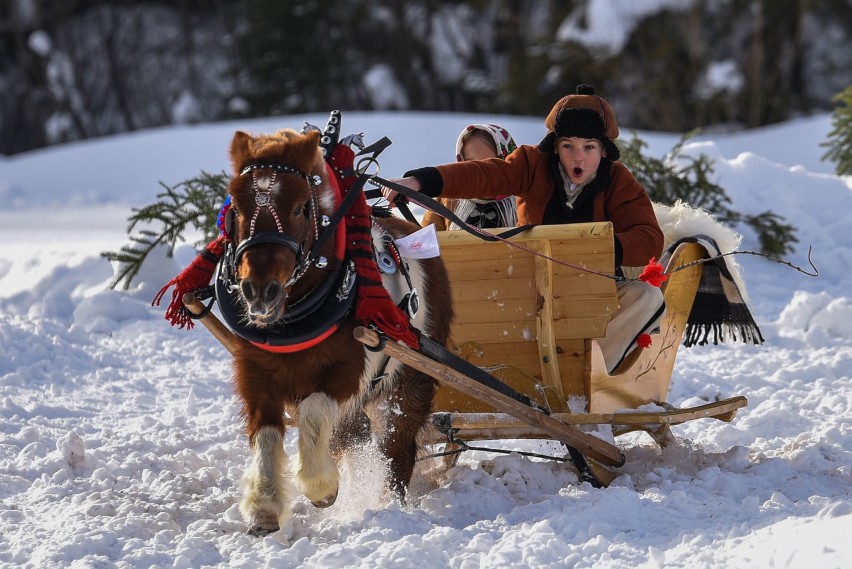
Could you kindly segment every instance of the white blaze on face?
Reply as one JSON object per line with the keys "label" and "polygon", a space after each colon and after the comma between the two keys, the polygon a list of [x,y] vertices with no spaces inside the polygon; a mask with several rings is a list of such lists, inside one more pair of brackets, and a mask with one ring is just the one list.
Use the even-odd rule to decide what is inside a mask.
{"label": "white blaze on face", "polygon": [[257,177],[256,184],[259,191],[267,192],[279,189],[280,183],[276,179],[275,183],[270,186],[272,180],[272,176],[264,174]]}

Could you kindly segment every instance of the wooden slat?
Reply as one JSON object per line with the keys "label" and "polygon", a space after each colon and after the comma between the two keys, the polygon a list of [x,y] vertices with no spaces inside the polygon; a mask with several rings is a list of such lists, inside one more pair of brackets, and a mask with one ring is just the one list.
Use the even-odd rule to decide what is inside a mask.
{"label": "wooden slat", "polygon": [[528,375],[537,376],[539,371],[539,366],[537,360],[537,344],[531,341],[517,342],[498,342],[490,343],[474,341],[468,342],[462,342],[453,336],[450,350],[477,366],[499,365],[503,364],[522,368],[526,370],[536,370]]}
{"label": "wooden slat", "polygon": [[[512,238],[512,241],[521,242],[537,239],[570,239],[612,236],[612,225],[607,223],[580,223],[567,225],[547,225],[539,226],[519,234]],[[440,245],[458,246],[463,248],[476,247],[487,247],[498,243],[484,241],[478,237],[461,231],[447,231],[438,233]],[[501,229],[484,230],[495,235],[501,233],[506,230]]]}
{"label": "wooden slat", "polygon": [[504,301],[492,300],[459,302],[454,308],[458,321],[463,322],[475,321],[482,322],[516,322],[522,320],[531,320],[535,318],[537,310],[537,301],[531,294],[529,298],[508,300]]}
{"label": "wooden slat", "polygon": [[[486,357],[469,360],[479,366],[507,363],[535,380],[526,382],[526,388],[518,390],[534,398],[544,390],[550,408],[557,411],[565,410],[568,395],[585,395],[584,378],[587,374],[583,338],[603,336],[611,313],[617,305],[614,280],[584,271],[580,267],[609,274],[614,264],[612,228],[608,222],[559,226],[541,226],[511,239],[522,246],[575,266],[567,266],[510,246],[504,243],[488,243],[462,232],[439,232],[443,260],[447,266],[456,316],[452,330],[453,341],[458,344],[469,342],[479,345]],[[450,410],[482,410],[491,408],[478,401],[464,401],[464,395],[454,391],[443,394],[445,387],[440,387],[435,408]]]}
{"label": "wooden slat", "polygon": [[562,339],[596,338],[604,336],[609,319],[608,317],[598,316],[591,316],[589,317],[559,318],[554,321],[554,325],[557,338]]}
{"label": "wooden slat", "polygon": [[452,277],[452,282],[477,281],[484,279],[521,279],[525,277],[532,278],[534,271],[534,265],[532,256],[528,259],[517,259],[513,261],[505,259],[471,258],[460,258],[453,261],[445,257],[444,262],[450,264],[458,262],[458,266],[454,266],[449,270]]}
{"label": "wooden slat", "polygon": [[587,397],[585,379],[587,362],[585,358],[585,339],[560,339],[558,343],[560,374],[562,385],[562,391],[566,399],[571,396],[580,397]]}
{"label": "wooden slat", "polygon": [[498,279],[489,279],[481,278],[476,281],[464,281],[456,282],[453,271],[448,271],[450,280],[452,297],[455,301],[460,303],[489,301],[494,303],[509,302],[513,300],[534,298],[535,292],[535,282],[532,274],[527,280],[502,278]]}
{"label": "wooden slat", "polygon": [[[537,297],[541,305],[535,320],[541,372],[543,384],[554,389],[558,401],[564,401],[565,397],[562,388],[557,349],[557,340],[553,320],[554,316],[553,297],[553,264],[543,257],[536,257],[535,261]],[[545,255],[550,257],[552,252],[547,241],[543,241],[539,250]]]}
{"label": "wooden slat", "polygon": [[534,321],[530,319],[526,322],[498,322],[494,323],[482,322],[472,322],[465,324],[457,324],[453,326],[452,335],[462,341],[470,341],[478,339],[488,343],[501,342],[517,342],[526,341],[535,342],[536,332]]}
{"label": "wooden slat", "polygon": [[599,317],[607,322],[615,308],[612,296],[603,294],[598,291],[593,293],[572,295],[562,295],[558,296],[553,299],[553,317],[556,319],[569,319],[577,317]]}

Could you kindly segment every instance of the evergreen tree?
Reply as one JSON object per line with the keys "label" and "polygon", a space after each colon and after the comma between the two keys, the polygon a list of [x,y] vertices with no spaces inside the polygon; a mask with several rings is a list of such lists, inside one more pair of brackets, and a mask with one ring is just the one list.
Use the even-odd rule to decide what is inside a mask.
{"label": "evergreen tree", "polygon": [[246,0],[243,20],[238,27],[235,48],[239,65],[235,70],[237,94],[249,104],[248,114],[252,116],[272,115],[350,107],[351,93],[358,91],[360,80],[353,77],[349,62],[352,52],[357,50],[358,38],[351,35],[350,26],[357,22],[346,21],[355,15],[351,12],[359,2],[346,2],[338,0]]}
{"label": "evergreen tree", "polygon": [[828,160],[835,163],[835,170],[838,175],[852,175],[852,86],[849,86],[833,98],[841,104],[835,110],[832,116],[832,130],[828,136],[828,140],[820,145],[829,149],[823,157],[823,160]]}
{"label": "evergreen tree", "polygon": [[665,159],[659,159],[642,154],[647,144],[635,135],[628,143],[619,142],[621,153],[621,162],[625,164],[648,192],[651,200],[669,206],[679,200],[693,207],[703,209],[714,215],[718,221],[730,226],[743,223],[751,227],[756,233],[760,242],[760,252],[777,258],[793,251],[793,243],[798,242],[793,225],[783,223],[783,218],[768,210],[757,215],[744,215],[729,207],[732,201],[723,188],[710,180],[713,170],[713,162],[704,154],[694,157],[683,155],[681,151],[684,144],[693,133],[687,133],[669,153]]}
{"label": "evergreen tree", "polygon": [[[100,254],[112,262],[119,263],[120,267],[111,285],[114,289],[120,283],[125,290],[129,287],[148,255],[160,245],[167,247],[167,256],[171,257],[178,241],[184,241],[183,233],[190,226],[202,233],[202,239],[195,244],[199,250],[207,243],[218,236],[217,220],[219,209],[227,197],[230,178],[225,172],[218,174],[202,172],[199,176],[172,186],[160,182],[165,191],[157,195],[157,201],[150,205],[133,209],[133,213],[128,220],[128,234],[131,244],[123,246],[119,251],[105,251]],[[139,225],[143,228],[134,233]]]}

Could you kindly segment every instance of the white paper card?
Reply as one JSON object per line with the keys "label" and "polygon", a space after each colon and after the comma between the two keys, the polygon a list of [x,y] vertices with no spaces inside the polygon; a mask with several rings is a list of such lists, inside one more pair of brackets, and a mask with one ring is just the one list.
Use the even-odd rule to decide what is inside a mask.
{"label": "white paper card", "polygon": [[440,256],[440,251],[434,224],[429,225],[403,238],[396,239],[395,242],[402,257],[413,259],[423,259],[436,257]]}

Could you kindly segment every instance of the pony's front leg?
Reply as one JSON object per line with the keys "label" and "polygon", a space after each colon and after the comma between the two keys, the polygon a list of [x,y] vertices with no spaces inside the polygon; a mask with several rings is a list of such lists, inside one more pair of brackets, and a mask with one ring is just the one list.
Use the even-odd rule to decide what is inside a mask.
{"label": "pony's front leg", "polygon": [[323,392],[316,392],[302,400],[298,407],[298,435],[299,465],[296,471],[296,478],[304,494],[314,506],[323,508],[333,505],[338,494],[339,474],[337,466],[331,455],[329,443],[332,432],[332,428],[338,409],[338,403]]}
{"label": "pony's front leg", "polygon": [[243,478],[244,492],[240,507],[242,513],[249,526],[249,534],[262,535],[278,531],[280,525],[290,514],[290,498],[288,494],[286,481],[287,461],[283,446],[283,434],[281,428],[272,426],[264,426],[255,433],[251,440],[253,455],[252,463]]}

